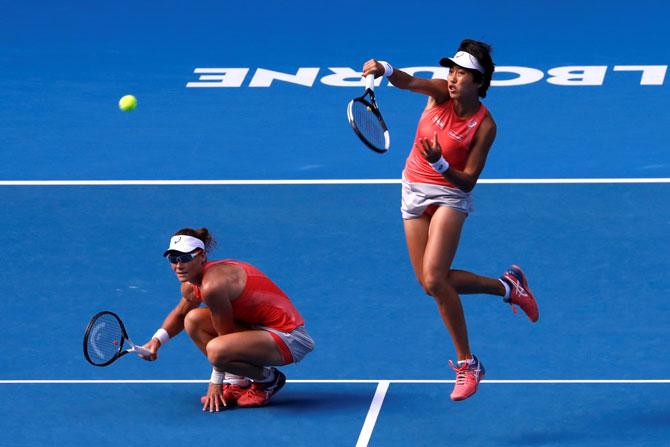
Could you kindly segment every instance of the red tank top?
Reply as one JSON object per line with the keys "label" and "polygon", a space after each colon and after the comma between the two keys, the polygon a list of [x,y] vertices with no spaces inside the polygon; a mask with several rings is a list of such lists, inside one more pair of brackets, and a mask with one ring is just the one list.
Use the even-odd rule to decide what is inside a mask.
{"label": "red tank top", "polygon": [[[290,332],[299,326],[304,325],[304,319],[284,292],[257,268],[247,263],[231,260],[218,260],[209,262],[204,266],[203,279],[208,269],[217,264],[224,264],[240,266],[246,272],[246,283],[243,291],[240,296],[231,301],[235,319],[251,324],[268,327],[283,332]],[[192,285],[194,293],[197,299],[202,301],[201,289],[197,285]]]}
{"label": "red tank top", "polygon": [[443,103],[424,110],[419,121],[413,146],[406,161],[403,175],[409,182],[436,184],[454,187],[442,175],[436,172],[424,158],[416,147],[419,142],[419,137],[433,140],[435,131],[444,157],[454,169],[462,171],[465,167],[472,144],[473,139],[481,123],[488,113],[487,109],[482,103],[475,115],[462,119],[455,113],[452,99]]}

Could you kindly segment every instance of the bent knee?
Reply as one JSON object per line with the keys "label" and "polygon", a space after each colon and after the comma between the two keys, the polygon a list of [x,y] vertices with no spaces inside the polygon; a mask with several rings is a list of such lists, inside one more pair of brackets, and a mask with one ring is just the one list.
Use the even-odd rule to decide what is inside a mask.
{"label": "bent knee", "polygon": [[202,309],[194,309],[189,311],[184,318],[184,328],[187,333],[191,334],[198,330],[202,326],[204,319]]}
{"label": "bent knee", "polygon": [[220,365],[224,364],[229,363],[234,360],[231,358],[232,350],[230,344],[224,340],[219,339],[221,338],[216,338],[209,342],[206,346],[206,352],[208,360],[211,364]]}
{"label": "bent knee", "polygon": [[449,280],[447,275],[441,274],[432,273],[428,273],[424,275],[424,278],[420,282],[426,294],[434,297],[435,296],[441,293],[446,289],[452,286]]}

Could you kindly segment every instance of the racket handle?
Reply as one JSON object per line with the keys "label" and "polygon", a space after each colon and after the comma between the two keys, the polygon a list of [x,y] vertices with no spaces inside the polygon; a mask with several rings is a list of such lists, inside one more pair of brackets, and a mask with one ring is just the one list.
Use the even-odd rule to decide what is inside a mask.
{"label": "racket handle", "polygon": [[151,351],[149,349],[143,348],[145,347],[135,345],[131,350],[131,352],[136,352],[140,355],[146,357],[150,356],[151,355]]}
{"label": "racket handle", "polygon": [[374,75],[370,74],[371,75],[367,75],[365,79],[365,86],[366,90],[368,89],[374,91]]}

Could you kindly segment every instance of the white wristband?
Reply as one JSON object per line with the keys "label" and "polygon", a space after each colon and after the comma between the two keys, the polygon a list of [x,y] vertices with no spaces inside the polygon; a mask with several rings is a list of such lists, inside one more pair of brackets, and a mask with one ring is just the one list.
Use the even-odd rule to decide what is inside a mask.
{"label": "white wristband", "polygon": [[439,160],[437,162],[433,163],[428,162],[434,170],[439,173],[442,174],[447,171],[449,167],[449,163],[445,160],[443,156],[441,156]]}
{"label": "white wristband", "polygon": [[168,333],[165,329],[161,328],[156,331],[156,333],[152,336],[152,340],[154,338],[158,339],[161,345],[162,346],[163,346],[167,343],[170,338],[169,334]]}
{"label": "white wristband", "polygon": [[393,74],[394,70],[393,68],[388,62],[384,61],[378,61],[384,68],[384,72],[383,76],[388,78],[389,77]]}
{"label": "white wristband", "polygon": [[210,379],[210,383],[217,384],[221,384],[224,382],[225,372],[223,372],[219,371],[214,368],[213,367],[212,372]]}

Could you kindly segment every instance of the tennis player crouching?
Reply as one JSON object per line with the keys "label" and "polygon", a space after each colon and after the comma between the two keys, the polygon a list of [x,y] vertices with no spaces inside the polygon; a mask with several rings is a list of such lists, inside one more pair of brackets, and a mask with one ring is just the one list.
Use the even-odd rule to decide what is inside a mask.
{"label": "tennis player crouching", "polygon": [[161,327],[145,345],[152,353],[146,360],[156,360],[158,349],[184,329],[213,366],[212,373],[206,396],[202,396],[203,411],[218,411],[228,406],[253,407],[266,405],[272,396],[282,388],[286,379],[284,373],[273,367],[298,362],[314,348],[314,342],[305,329],[303,318],[284,292],[256,267],[244,262],[229,260],[208,261],[207,254],[216,243],[206,228],[197,230],[186,228],[177,231],[170,241],[168,250],[164,253],[181,284],[181,300],[165,319]]}

